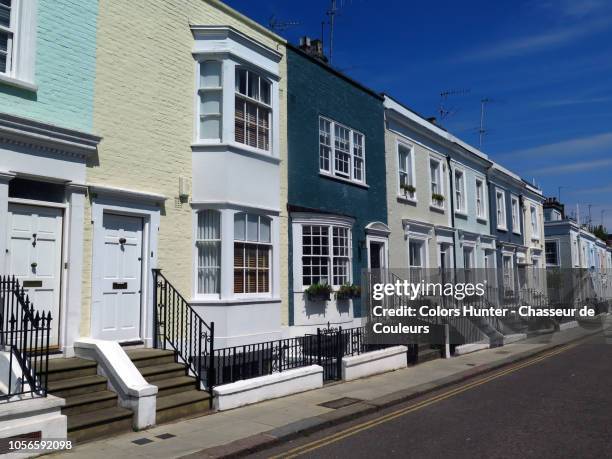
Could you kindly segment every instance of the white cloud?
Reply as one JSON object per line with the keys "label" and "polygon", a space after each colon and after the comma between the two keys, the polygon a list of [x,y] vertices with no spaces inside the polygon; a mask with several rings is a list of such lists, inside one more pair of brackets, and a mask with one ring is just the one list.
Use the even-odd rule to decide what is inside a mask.
{"label": "white cloud", "polygon": [[610,18],[606,16],[593,20],[581,22],[570,26],[565,26],[555,30],[511,39],[467,53],[460,57],[458,61],[473,61],[494,59],[510,57],[543,51],[563,45],[572,43],[579,39],[597,32],[607,27],[610,23]]}
{"label": "white cloud", "polygon": [[539,175],[559,175],[571,173],[580,172],[596,169],[609,166],[612,166],[612,159],[605,159],[603,160],[598,160],[578,162],[567,164],[542,168],[531,171],[532,174]]}
{"label": "white cloud", "polygon": [[501,154],[497,157],[530,157],[550,155],[559,155],[592,153],[612,149],[612,132],[607,132],[584,137],[576,138],[529,148]]}

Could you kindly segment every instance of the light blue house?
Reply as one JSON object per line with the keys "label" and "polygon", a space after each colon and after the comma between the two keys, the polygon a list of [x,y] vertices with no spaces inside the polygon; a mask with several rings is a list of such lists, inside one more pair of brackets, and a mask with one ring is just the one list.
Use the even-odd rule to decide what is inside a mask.
{"label": "light blue house", "polygon": [[100,138],[92,134],[94,87],[96,67],[96,29],[98,1],[40,0],[2,0],[0,4],[0,261],[1,273],[16,274],[37,309],[51,311],[53,319],[50,340],[52,345],[60,347],[78,337],[80,324],[86,170],[87,162],[95,164]]}

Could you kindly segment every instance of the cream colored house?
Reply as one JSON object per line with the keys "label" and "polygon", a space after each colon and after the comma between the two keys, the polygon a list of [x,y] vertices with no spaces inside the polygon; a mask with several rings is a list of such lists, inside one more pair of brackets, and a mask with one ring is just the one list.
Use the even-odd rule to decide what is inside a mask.
{"label": "cream colored house", "polygon": [[[428,147],[423,138],[423,133],[431,128],[425,125],[426,121],[388,96],[385,96],[385,143],[387,167],[387,190],[388,224],[391,230],[389,242],[389,265],[390,269],[453,267],[453,230],[450,223],[448,166],[446,156]],[[431,197],[435,193],[444,197],[444,201],[436,201]]]}

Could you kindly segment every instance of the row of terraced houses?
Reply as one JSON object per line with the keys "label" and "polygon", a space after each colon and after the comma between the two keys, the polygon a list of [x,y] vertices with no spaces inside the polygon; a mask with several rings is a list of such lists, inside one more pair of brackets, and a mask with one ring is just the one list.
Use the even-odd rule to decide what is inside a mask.
{"label": "row of terraced houses", "polygon": [[[360,284],[365,269],[496,268],[496,281],[505,291],[523,288],[523,268],[545,268],[566,258],[559,237],[546,238],[543,191],[391,96],[362,85],[327,64],[317,42],[306,39],[294,45],[216,0],[150,1],[92,0],[0,0],[0,266],[2,274],[16,276],[36,311],[51,311],[50,345],[57,360],[69,359],[92,338],[144,348],[156,346],[155,296],[158,276],[163,276],[199,316],[214,326],[214,346],[219,348],[305,335],[323,326],[357,327],[362,324],[363,306],[358,295],[316,300],[311,287],[329,285],[334,290]],[[570,266],[610,268],[612,260],[609,249],[603,245],[592,263],[579,256]],[[59,396],[73,388],[59,385]]]}

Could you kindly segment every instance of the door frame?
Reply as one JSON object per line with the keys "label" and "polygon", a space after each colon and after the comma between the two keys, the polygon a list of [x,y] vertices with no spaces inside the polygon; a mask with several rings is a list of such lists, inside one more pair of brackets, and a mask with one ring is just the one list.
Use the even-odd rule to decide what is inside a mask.
{"label": "door frame", "polygon": [[367,257],[367,266],[369,271],[371,268],[371,260],[370,243],[373,242],[379,243],[383,245],[382,252],[383,250],[384,263],[382,263],[383,269],[389,269],[388,239],[388,237],[377,236],[368,234],[366,235]]}
{"label": "door frame", "polygon": [[152,269],[157,267],[157,235],[159,228],[160,215],[159,196],[155,195],[148,199],[146,194],[132,193],[126,190],[119,190],[103,187],[94,187],[95,192],[92,198],[92,219],[93,227],[91,277],[91,293],[89,329],[89,337],[94,334],[93,309],[98,306],[102,299],[101,295],[102,287],[98,281],[100,279],[102,267],[100,252],[104,245],[104,227],[103,218],[105,213],[142,218],[143,223],[142,238],[142,250],[140,316],[140,338],[147,348],[153,345],[153,320],[154,316],[153,285]]}
{"label": "door frame", "polygon": [[[68,288],[68,277],[65,273],[67,267],[69,240],[70,229],[68,228],[70,221],[70,207],[65,203],[61,203],[8,197],[7,217],[10,205],[17,205],[52,208],[61,210],[62,226],[62,233],[60,237],[61,248],[60,253],[59,281],[58,286],[59,290],[58,303],[58,317],[52,317],[52,328],[54,323],[58,330],[58,349],[63,349],[65,345],[64,338],[66,335],[66,324],[64,319],[67,315],[67,297],[66,293]],[[8,273],[8,257],[4,258],[4,271]],[[10,234],[7,227],[7,251]]]}

